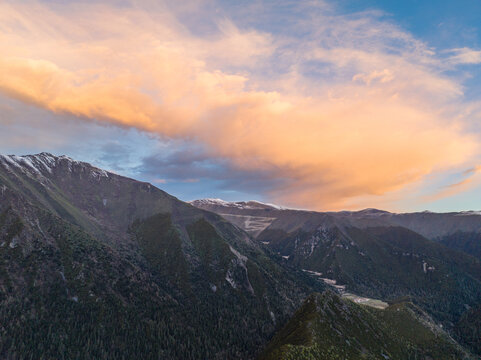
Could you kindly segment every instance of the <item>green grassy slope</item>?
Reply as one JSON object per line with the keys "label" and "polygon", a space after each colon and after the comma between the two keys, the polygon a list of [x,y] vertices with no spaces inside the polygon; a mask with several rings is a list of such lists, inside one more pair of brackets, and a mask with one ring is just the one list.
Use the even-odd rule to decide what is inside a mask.
{"label": "green grassy slope", "polygon": [[287,324],[273,339],[258,359],[269,360],[294,359],[298,360],[309,359],[381,359],[467,359],[471,357],[456,344],[439,328],[430,322],[429,318],[417,307],[409,303],[399,303],[382,310],[360,306],[348,300],[343,300],[330,291],[310,296]]}

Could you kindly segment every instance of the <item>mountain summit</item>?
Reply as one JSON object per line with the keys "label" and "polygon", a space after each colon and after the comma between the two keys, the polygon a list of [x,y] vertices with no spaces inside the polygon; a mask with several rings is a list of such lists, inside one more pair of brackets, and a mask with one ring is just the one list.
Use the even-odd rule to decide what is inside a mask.
{"label": "mountain summit", "polygon": [[[253,201],[233,204],[214,199],[185,203],[150,184],[127,178],[67,157],[43,153],[26,156],[0,156],[0,358],[10,359],[42,358],[89,359],[253,359],[262,354],[270,358],[314,350],[321,354],[333,350],[324,341],[334,344],[350,341],[348,359],[357,359],[357,353],[394,356],[406,344],[412,344],[414,353],[439,354],[438,349],[448,349],[448,354],[463,353],[436,324],[442,324],[445,329],[476,351],[479,343],[475,337],[480,325],[470,317],[481,303],[481,264],[476,258],[448,248],[412,230],[391,222],[397,215],[381,212],[377,217],[370,213],[321,213],[288,209]],[[442,336],[434,342],[418,341],[399,328],[376,343],[371,341],[392,324],[386,317],[396,316],[398,308],[391,305],[400,302],[408,304],[400,308],[417,336]],[[369,330],[362,339],[345,326],[357,319],[362,322],[361,330]],[[319,309],[326,309],[320,322],[305,322],[298,314],[318,318]],[[338,330],[329,338],[318,335],[325,326]],[[290,329],[296,326],[296,343],[291,342]],[[471,215],[456,216],[461,221],[473,221]],[[323,324],[323,328],[312,328],[312,324]]]}
{"label": "mountain summit", "polygon": [[243,231],[216,214],[193,207],[147,183],[137,181],[105,171],[68,157],[43,153],[26,156],[0,156],[0,358],[28,358],[41,354],[45,357],[62,358],[133,358],[141,353],[144,359],[173,358],[191,359],[206,358],[252,358],[264,345],[279,325],[284,323],[309,293],[324,287],[300,272],[289,271],[275,262]]}

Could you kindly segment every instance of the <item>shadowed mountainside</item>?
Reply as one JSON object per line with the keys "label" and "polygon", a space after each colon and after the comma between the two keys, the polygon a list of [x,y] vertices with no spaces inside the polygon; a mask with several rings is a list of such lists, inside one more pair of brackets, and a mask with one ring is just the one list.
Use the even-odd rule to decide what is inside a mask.
{"label": "shadowed mountainside", "polygon": [[44,153],[30,156],[0,156],[0,357],[10,359],[29,358],[41,354],[46,358],[133,358],[139,354],[145,359],[172,358],[187,359],[210,358],[252,358],[262,348],[278,326],[284,323],[309,293],[324,287],[300,271],[287,271],[283,265],[278,265],[244,232],[217,215],[182,202],[151,185],[123,177],[68,158]]}
{"label": "shadowed mountainside", "polygon": [[[455,333],[455,325],[467,310],[481,303],[481,259],[464,252],[449,248],[443,244],[450,241],[453,248],[466,248],[475,255],[474,249],[478,244],[481,216],[476,212],[441,214],[427,213],[395,214],[373,209],[356,212],[319,212],[285,209],[273,205],[250,202],[232,203],[211,199],[193,201],[194,206],[216,212],[227,219],[235,217],[237,226],[247,231],[252,217],[259,224],[264,220],[262,229],[256,229],[255,238],[260,245],[278,255],[279,260],[294,268],[302,270],[321,281],[335,284],[340,289],[359,295],[386,301],[395,301],[399,298],[407,297],[430,314],[437,321],[441,323],[450,331]],[[468,240],[466,231],[473,231]],[[422,228],[422,233],[415,232]]]}

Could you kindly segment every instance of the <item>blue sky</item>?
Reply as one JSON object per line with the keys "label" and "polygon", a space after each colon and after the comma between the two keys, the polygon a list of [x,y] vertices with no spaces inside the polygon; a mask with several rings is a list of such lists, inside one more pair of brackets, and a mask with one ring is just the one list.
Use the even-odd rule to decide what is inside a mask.
{"label": "blue sky", "polygon": [[[478,178],[481,108],[481,2],[477,1],[338,1],[251,1],[240,4],[228,1],[190,1],[180,4],[145,1],[66,2],[50,1],[8,1],[0,9],[0,31],[7,35],[2,45],[7,51],[0,60],[0,68],[9,77],[0,84],[0,153],[24,154],[46,151],[70,156],[136,179],[148,181],[183,200],[212,197],[235,200],[255,199],[290,206],[329,210],[375,207],[396,211],[442,211],[479,209],[481,186]],[[81,17],[91,11],[96,8],[94,19]],[[128,19],[133,25],[123,27],[121,19]]]}
{"label": "blue sky", "polygon": [[[386,13],[386,17],[431,46],[439,51],[448,49],[468,47],[475,49],[481,48],[481,2],[474,0],[445,1],[427,0],[383,1],[379,0],[357,1],[343,0],[338,2],[340,7],[346,11],[355,12],[370,10],[380,10]],[[478,65],[469,65],[469,73],[472,78],[465,82],[466,96],[477,100],[481,95],[481,88],[479,78],[481,71]]]}

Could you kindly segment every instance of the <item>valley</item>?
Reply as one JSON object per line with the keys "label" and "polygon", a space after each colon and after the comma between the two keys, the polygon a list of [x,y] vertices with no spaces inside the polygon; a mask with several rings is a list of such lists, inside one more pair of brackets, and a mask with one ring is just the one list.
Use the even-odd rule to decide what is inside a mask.
{"label": "valley", "polygon": [[[42,153],[34,156],[0,156],[0,356],[9,359],[29,358],[40,352],[46,357],[128,359],[139,353],[146,359],[263,359],[374,358],[407,359],[416,354],[439,359],[457,358],[474,359],[479,347],[473,337],[480,325],[468,315],[481,303],[481,266],[478,258],[445,246],[440,239],[459,232],[453,224],[446,233],[438,230],[431,239],[399,224],[408,218],[413,229],[424,221],[435,228],[436,216],[403,215],[400,220],[374,210],[355,213],[321,213],[282,208],[257,202],[233,203],[217,200],[203,200],[185,203],[151,185],[108,172],[69,158]],[[468,221],[473,232],[479,215],[470,214],[462,216],[450,215],[449,221]],[[348,344],[339,351],[339,343]]]}

